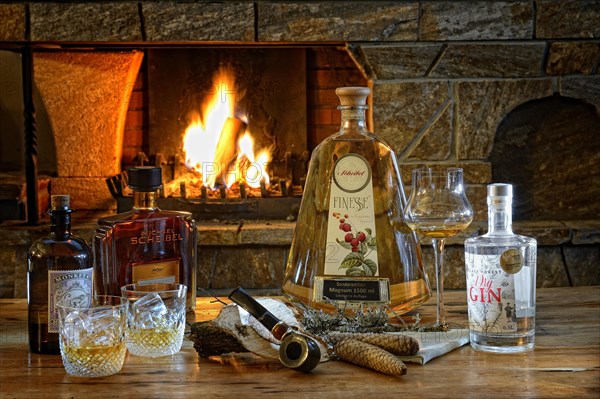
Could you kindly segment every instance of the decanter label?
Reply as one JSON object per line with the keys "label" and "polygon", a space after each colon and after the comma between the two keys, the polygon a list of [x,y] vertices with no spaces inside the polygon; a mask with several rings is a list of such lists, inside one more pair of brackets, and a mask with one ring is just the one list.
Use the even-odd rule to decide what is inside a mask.
{"label": "decanter label", "polygon": [[508,273],[501,268],[501,255],[466,254],[466,266],[467,296],[470,330],[489,333],[517,332],[517,311],[514,278],[514,274]]}
{"label": "decanter label", "polygon": [[178,257],[177,259],[172,259],[165,261],[161,261],[138,263],[132,263],[132,280],[134,284],[145,285],[145,284],[168,283],[179,283],[179,267],[180,261]]}
{"label": "decanter label", "polygon": [[48,271],[48,332],[55,333],[59,332],[58,314],[55,308],[56,304],[62,301],[66,305],[72,307],[89,307],[92,302],[93,272],[93,267],[88,269],[61,271],[59,270],[52,270]]}
{"label": "decanter label", "polygon": [[331,179],[326,255],[323,275],[357,277],[379,276],[372,180],[372,175],[369,163],[365,158],[358,154],[351,153],[341,157],[335,162]]}
{"label": "decanter label", "polygon": [[325,277],[315,277],[314,284],[314,295],[313,300],[319,302],[328,301],[338,303],[342,306],[348,304],[359,303],[362,305],[370,303],[377,304],[389,304],[390,300],[389,279],[385,278],[371,279],[356,279]]}

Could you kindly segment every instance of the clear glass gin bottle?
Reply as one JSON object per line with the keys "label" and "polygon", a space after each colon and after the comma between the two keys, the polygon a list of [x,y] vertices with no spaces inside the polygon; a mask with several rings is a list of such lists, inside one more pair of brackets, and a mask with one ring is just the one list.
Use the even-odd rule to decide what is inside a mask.
{"label": "clear glass gin bottle", "polygon": [[71,234],[71,218],[70,197],[66,195],[52,195],[51,200],[51,207],[48,212],[50,216],[50,235],[34,242],[28,252],[27,286],[29,346],[31,351],[36,353],[59,354],[58,320],[55,308],[56,303],[62,300],[69,300],[74,307],[85,307],[91,305],[93,282],[93,266],[91,250],[83,239]]}
{"label": "clear glass gin bottle", "polygon": [[536,253],[537,244],[535,239],[514,234],[512,230],[512,186],[508,184],[490,184],[488,188],[488,232],[482,236],[466,239],[465,244],[466,280],[471,346],[476,349],[489,352],[508,353],[520,352],[533,349],[535,332]]}
{"label": "clear glass gin bottle", "polygon": [[405,223],[403,216],[406,199],[394,152],[388,145],[367,130],[365,120],[366,100],[370,89],[362,87],[346,87],[335,90],[341,101],[342,122],[339,132],[326,139],[314,149],[311,159],[299,214],[287,265],[282,289],[285,295],[310,307],[332,312],[337,305],[350,311],[363,306],[375,307],[382,306],[402,313],[413,309],[429,298],[430,291],[423,268],[420,246],[415,235]]}
{"label": "clear glass gin bottle", "polygon": [[95,285],[99,293],[120,296],[122,286],[129,284],[179,283],[187,286],[186,306],[188,310],[194,309],[196,297],[197,237],[196,225],[190,212],[163,210],[159,209],[157,202],[159,188],[162,186],[162,172],[160,167],[137,167],[128,169],[128,184],[133,190],[134,202],[132,210],[119,214],[99,219],[94,240],[94,248],[98,270],[98,277]]}

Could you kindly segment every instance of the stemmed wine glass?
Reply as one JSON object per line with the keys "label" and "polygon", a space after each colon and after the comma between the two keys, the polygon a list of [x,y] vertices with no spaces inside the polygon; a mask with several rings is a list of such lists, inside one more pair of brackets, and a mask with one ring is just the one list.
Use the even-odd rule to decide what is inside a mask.
{"label": "stemmed wine glass", "polygon": [[449,168],[442,170],[437,170],[430,168],[413,169],[412,176],[412,188],[410,197],[404,213],[406,221],[410,228],[420,234],[431,238],[434,250],[435,264],[437,311],[435,328],[448,329],[445,319],[443,290],[444,278],[443,260],[445,239],[453,236],[466,229],[473,219],[473,211],[464,191],[463,180],[463,170],[459,168]]}

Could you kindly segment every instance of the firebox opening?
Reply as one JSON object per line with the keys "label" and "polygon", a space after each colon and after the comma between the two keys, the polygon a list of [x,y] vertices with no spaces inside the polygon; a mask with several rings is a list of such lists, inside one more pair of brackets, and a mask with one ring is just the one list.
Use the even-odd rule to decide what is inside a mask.
{"label": "firebox opening", "polygon": [[[39,214],[43,218],[51,192],[70,192],[76,209],[105,212],[115,210],[115,204],[129,201],[124,172],[128,167],[140,164],[161,165],[165,171],[165,198],[176,202],[176,208],[186,207],[190,203],[223,204],[217,213],[212,206],[207,214],[197,215],[201,219],[209,217],[254,217],[247,209],[275,208],[269,204],[256,205],[257,199],[282,199],[285,217],[300,199],[310,153],[319,142],[339,129],[338,100],[334,93],[336,87],[347,85],[368,85],[366,80],[342,44],[305,45],[203,47],[161,45],[138,48],[102,46],[94,49],[73,47],[33,49],[38,172]],[[2,89],[15,104],[2,104],[1,122],[15,123],[14,134],[2,136],[2,168],[9,172],[2,175],[3,182],[11,186],[10,212],[3,219],[25,219],[22,110],[21,57],[17,52],[1,51],[4,77]],[[188,158],[183,150],[184,136],[187,130],[197,131],[208,119],[203,107],[216,98],[236,101],[224,117],[225,125],[231,127],[220,140],[231,146],[219,151],[220,157],[215,163],[220,168],[204,165],[217,178],[209,184],[185,163],[201,167],[205,161]],[[217,72],[224,67],[229,68],[231,87],[222,84]],[[174,176],[191,175],[196,184],[181,184]]]}
{"label": "firebox opening", "polygon": [[[122,162],[123,171],[132,165],[151,164],[163,167],[165,206],[192,210],[198,219],[241,216],[245,218],[286,217],[295,212],[299,204],[311,151],[321,141],[339,128],[338,100],[334,92],[336,87],[347,85],[367,85],[367,81],[345,50],[336,47],[308,48],[198,48],[188,49],[156,48],[148,49],[132,95],[126,122]],[[118,211],[129,206],[128,191],[118,179],[111,190],[118,200]]]}
{"label": "firebox opening", "polygon": [[524,103],[508,114],[499,125],[490,159],[493,166],[493,182],[512,182],[517,193],[513,211],[515,219],[534,220],[563,220],[567,214],[569,219],[595,219],[600,213],[600,171],[597,166],[600,161],[600,119],[595,106],[580,100],[557,95]]}

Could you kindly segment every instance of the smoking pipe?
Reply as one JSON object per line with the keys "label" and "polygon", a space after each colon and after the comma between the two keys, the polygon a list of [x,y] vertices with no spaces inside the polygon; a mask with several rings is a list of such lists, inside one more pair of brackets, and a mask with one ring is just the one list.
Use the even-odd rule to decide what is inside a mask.
{"label": "smoking pipe", "polygon": [[308,372],[315,368],[320,362],[321,354],[319,347],[314,339],[298,332],[282,321],[277,318],[252,297],[244,289],[239,287],[230,293],[229,298],[249,313],[271,332],[275,338],[281,341],[279,352],[279,358],[281,363],[285,366],[294,370],[304,372]]}

